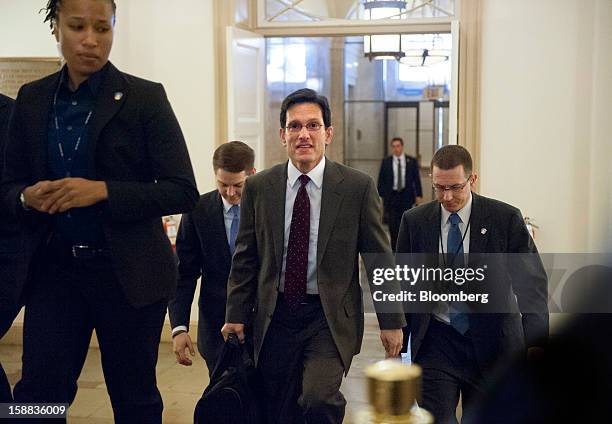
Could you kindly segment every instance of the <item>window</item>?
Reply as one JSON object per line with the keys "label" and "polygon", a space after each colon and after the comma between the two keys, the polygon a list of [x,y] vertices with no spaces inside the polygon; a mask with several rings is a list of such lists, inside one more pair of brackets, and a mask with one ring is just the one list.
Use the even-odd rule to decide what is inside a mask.
{"label": "window", "polygon": [[267,66],[267,77],[268,83],[280,82],[293,83],[303,83],[307,81],[306,64],[306,47],[303,41],[301,42],[297,39],[270,39],[267,48],[268,59]]}
{"label": "window", "polygon": [[[329,22],[334,21],[340,24],[346,20],[370,21],[370,16],[363,4],[374,0],[355,0],[351,1],[343,0],[258,0],[260,13],[263,17],[263,24],[269,23],[312,22]],[[456,15],[456,0],[411,0],[403,2],[396,2],[406,4],[393,17],[397,19],[451,18]],[[372,13],[372,19],[389,19],[388,13]]]}

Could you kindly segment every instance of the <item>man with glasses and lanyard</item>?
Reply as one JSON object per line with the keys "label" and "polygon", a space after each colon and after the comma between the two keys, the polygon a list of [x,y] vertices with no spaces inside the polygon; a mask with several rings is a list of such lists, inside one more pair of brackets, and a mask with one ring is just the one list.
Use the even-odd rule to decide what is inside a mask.
{"label": "man with glasses and lanyard", "polygon": [[456,423],[455,411],[461,394],[463,410],[469,408],[475,397],[482,393],[482,387],[496,361],[520,350],[526,345],[528,354],[534,354],[540,350],[548,333],[547,277],[519,210],[510,205],[478,195],[471,191],[478,177],[473,171],[470,153],[462,146],[448,144],[435,153],[431,163],[433,188],[438,199],[403,213],[396,253],[425,253],[432,257],[453,258],[450,264],[444,261],[444,265],[451,267],[463,267],[466,254],[527,254],[530,264],[520,271],[521,279],[490,281],[496,286],[492,290],[503,293],[505,302],[497,313],[470,313],[470,305],[465,302],[436,302],[427,313],[411,313],[408,309],[405,346],[409,335],[412,360],[423,368],[422,395],[422,406],[433,413],[436,423]]}

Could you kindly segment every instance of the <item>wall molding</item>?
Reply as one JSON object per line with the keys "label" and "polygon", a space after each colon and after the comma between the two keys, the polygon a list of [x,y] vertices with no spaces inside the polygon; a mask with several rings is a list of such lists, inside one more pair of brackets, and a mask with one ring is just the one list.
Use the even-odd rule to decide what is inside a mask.
{"label": "wall molding", "polygon": [[[459,73],[458,124],[458,144],[467,148],[472,154],[474,169],[479,174],[480,166],[481,143],[480,118],[481,92],[481,68],[482,8],[482,0],[464,0],[460,2]],[[478,181],[475,188],[478,189]]]}

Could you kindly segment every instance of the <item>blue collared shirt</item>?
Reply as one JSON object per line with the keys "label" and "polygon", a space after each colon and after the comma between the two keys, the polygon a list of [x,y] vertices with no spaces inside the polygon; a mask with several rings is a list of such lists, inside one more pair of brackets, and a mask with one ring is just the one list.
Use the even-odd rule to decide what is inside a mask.
{"label": "blue collared shirt", "polygon": [[[69,89],[67,67],[62,69],[55,107],[51,107],[48,125],[48,141],[47,146],[48,152],[47,171],[49,180],[61,179],[68,176],[95,179],[95,166],[88,154],[90,138],[89,133],[92,127],[93,112],[100,86],[108,68],[106,64],[101,70],[93,74],[73,92]],[[102,227],[102,206],[97,204],[83,208],[73,208],[66,212],[54,215],[55,227],[56,231],[64,241],[70,244],[92,245],[99,246],[104,245],[104,235]],[[92,115],[88,125],[84,125],[90,111]],[[76,153],[75,147],[79,136],[81,139]],[[59,144],[61,143],[64,154],[62,159]],[[59,130],[56,130],[55,120],[57,116]]]}
{"label": "blue collared shirt", "polygon": [[[233,205],[228,202],[225,198],[221,197],[223,205],[224,219],[225,228],[226,232],[226,237],[229,245],[231,226],[233,219],[233,212],[229,212]],[[240,206],[240,204],[237,205]]]}

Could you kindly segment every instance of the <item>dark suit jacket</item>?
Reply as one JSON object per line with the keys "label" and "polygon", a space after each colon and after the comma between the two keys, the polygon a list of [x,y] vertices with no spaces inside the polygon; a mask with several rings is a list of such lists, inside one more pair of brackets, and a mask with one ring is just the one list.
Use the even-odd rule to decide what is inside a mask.
{"label": "dark suit jacket", "polygon": [[[402,200],[402,205],[407,209],[414,205],[416,197],[422,197],[422,187],[420,179],[418,160],[408,155],[404,155],[406,162],[404,190]],[[393,191],[394,176],[393,171],[393,155],[383,158],[379,173],[378,185],[377,185],[379,194],[385,202],[385,207],[388,207],[387,202]]]}
{"label": "dark suit jacket", "polygon": [[[4,207],[0,207],[0,310],[13,310],[17,308],[23,287],[26,279],[25,270],[22,257],[23,251],[23,238],[18,224]],[[11,112],[14,104],[14,100],[6,96],[0,94],[0,175],[2,174],[4,166],[4,153],[8,138],[8,125]]]}
{"label": "dark suit jacket", "polygon": [[[199,308],[200,324],[204,320],[220,325],[217,329],[218,333],[225,320],[225,308],[227,289],[227,282],[231,265],[231,258],[224,221],[223,202],[217,189],[201,196],[198,203],[193,211],[182,216],[177,238],[176,245],[179,262],[178,267],[179,275],[176,295],[168,305],[170,320],[173,328],[182,324],[189,328],[191,306],[194,296],[198,278],[202,277],[199,299]],[[203,325],[198,326],[199,333],[203,332]],[[198,340],[203,339],[199,335]]]}
{"label": "dark suit jacket", "polygon": [[[4,154],[8,139],[8,128],[9,120],[14,104],[14,100],[9,97],[0,94],[0,175],[1,177],[4,167]],[[5,209],[6,208],[0,208],[0,241],[5,241],[10,236],[14,235],[16,231],[15,221]],[[3,247],[6,243],[2,243]]]}
{"label": "dark suit jacket", "polygon": [[[473,313],[469,315],[470,330],[479,364],[485,369],[501,356],[506,356],[521,349],[525,344],[529,347],[536,346],[543,338],[548,336],[547,277],[536,248],[527,230],[519,210],[507,204],[472,193],[473,199],[470,223],[470,243],[469,254],[486,253],[533,253],[528,255],[530,263],[521,269],[521,278],[512,279],[511,275],[504,276],[495,282],[495,291],[505,303],[500,306],[505,313]],[[400,228],[397,245],[397,253],[429,253],[437,255],[439,247],[441,213],[439,201],[433,201],[404,212]],[[413,359],[417,354],[430,322],[433,318],[431,314],[413,314],[407,313],[408,328],[411,334],[411,350]],[[487,230],[483,235],[482,228]]]}
{"label": "dark suit jacket", "polygon": [[[390,246],[382,225],[380,201],[373,181],[368,175],[326,159],[323,181],[317,248],[317,278],[319,294],[328,325],[347,372],[353,356],[360,351],[364,326],[362,293],[359,281],[358,254],[371,252],[390,254]],[[283,163],[248,178],[242,195],[240,228],[228,284],[226,323],[246,323],[254,307],[253,337],[256,361],[258,360],[263,341],[276,306],[284,249],[285,201],[287,178],[287,163]],[[399,329],[405,325],[404,317],[400,314],[378,314],[380,329]]]}
{"label": "dark suit jacket", "polygon": [[[161,84],[148,81],[120,72],[111,63],[100,88],[88,132],[89,140],[87,153],[96,173],[96,179],[105,181],[108,189],[108,201],[104,202],[104,231],[110,250],[115,273],[129,301],[135,306],[143,306],[172,296],[176,286],[176,267],[172,249],[162,226],[161,216],[192,210],[197,201],[198,195],[189,156],[181,130]],[[31,246],[28,256],[47,239],[52,228],[49,215],[33,211],[24,211],[17,200],[25,187],[47,178],[47,129],[53,97],[59,78],[59,72],[25,85],[20,89],[9,130],[9,141],[6,152],[6,164],[1,190],[4,207],[25,223]]]}

